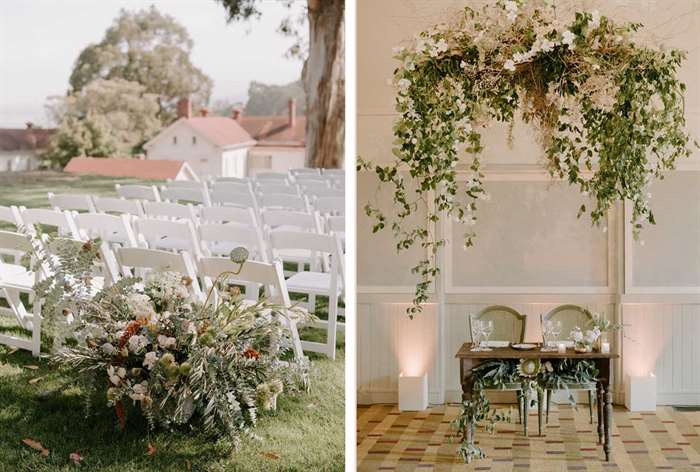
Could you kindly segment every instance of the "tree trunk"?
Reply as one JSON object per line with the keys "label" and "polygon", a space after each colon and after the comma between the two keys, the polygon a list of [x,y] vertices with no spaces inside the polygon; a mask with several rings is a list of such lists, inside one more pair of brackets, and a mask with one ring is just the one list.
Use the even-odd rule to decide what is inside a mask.
{"label": "tree trunk", "polygon": [[337,168],[343,166],[344,152],[344,134],[345,105],[344,82],[344,0],[308,0],[309,38],[309,55],[305,66],[304,81],[307,97],[306,146],[306,165],[310,167]]}

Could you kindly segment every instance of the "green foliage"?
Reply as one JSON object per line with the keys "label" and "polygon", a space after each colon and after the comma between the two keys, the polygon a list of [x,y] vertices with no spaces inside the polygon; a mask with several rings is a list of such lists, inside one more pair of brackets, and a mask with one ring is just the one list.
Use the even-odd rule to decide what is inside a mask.
{"label": "green foliage", "polygon": [[457,450],[458,453],[466,463],[470,463],[473,459],[482,459],[486,457],[485,453],[475,443],[475,429],[477,424],[483,423],[487,431],[492,434],[497,422],[510,421],[509,415],[499,413],[491,407],[489,401],[481,389],[475,389],[472,399],[468,400],[462,402],[459,416],[454,420],[452,424],[462,435],[462,440]]}
{"label": "green foliage", "polygon": [[[629,200],[632,204],[632,222],[636,236],[644,221],[654,224],[647,188],[653,179],[663,177],[663,172],[674,168],[677,159],[691,155],[684,113],[683,97],[686,86],[676,77],[685,53],[675,50],[656,49],[636,44],[631,35],[642,26],[638,24],[619,25],[596,12],[578,12],[566,22],[553,3],[543,0],[500,0],[478,12],[468,8],[454,21],[420,33],[411,45],[397,49],[396,58],[400,63],[394,73],[394,83],[397,88],[396,109],[400,116],[394,126],[396,162],[383,167],[360,160],[359,168],[374,171],[382,183],[393,186],[395,213],[389,218],[370,204],[365,213],[377,220],[374,231],[391,227],[399,250],[422,247],[429,256],[417,262],[413,272],[421,276],[409,315],[422,311],[431,282],[440,273],[435,261],[438,249],[445,243],[430,228],[444,215],[472,227],[477,222],[476,211],[479,200],[489,200],[481,170],[481,128],[492,120],[513,124],[517,116],[537,126],[550,174],[578,188],[593,206],[581,205],[579,214],[588,213],[594,224],[599,224],[616,201]],[[426,221],[415,227],[405,221],[419,210],[427,212]],[[457,165],[466,158],[468,171],[463,185],[457,182]],[[464,245],[473,246],[476,233],[472,229],[464,233]],[[406,189],[407,178],[417,183],[416,191]]]}
{"label": "green foliage", "polygon": [[304,115],[306,111],[306,98],[302,82],[298,81],[283,85],[268,85],[260,82],[252,81],[249,87],[248,94],[248,101],[245,108],[245,114],[253,116],[258,115],[281,115],[286,116],[288,112],[288,101],[292,98],[296,99],[296,115]]}
{"label": "green foliage", "polygon": [[70,82],[73,92],[78,92],[97,79],[120,79],[141,84],[147,93],[156,95],[159,107],[158,118],[165,124],[174,118],[177,101],[182,97],[191,96],[195,105],[204,106],[209,102],[213,81],[192,63],[190,58],[193,43],[186,29],[170,16],[162,14],[152,5],[150,8],[134,12],[122,10],[99,43],[90,45],[81,52],[72,71]]}
{"label": "green foliage", "polygon": [[129,156],[143,152],[142,145],[162,128],[158,117],[159,105],[157,96],[147,92],[145,87],[137,83],[119,79],[106,80],[96,79],[83,88],[64,97],[53,97],[48,107],[54,121],[58,123],[56,133],[52,136],[44,157],[62,167],[74,156],[100,157]]}

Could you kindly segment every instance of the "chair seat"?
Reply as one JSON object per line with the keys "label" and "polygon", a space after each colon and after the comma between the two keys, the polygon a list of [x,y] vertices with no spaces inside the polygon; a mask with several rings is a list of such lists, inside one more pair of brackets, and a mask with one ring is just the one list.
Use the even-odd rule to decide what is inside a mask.
{"label": "chair seat", "polygon": [[35,276],[34,272],[28,271],[23,266],[12,264],[0,264],[0,286],[14,289],[22,291],[32,291],[35,281]]}
{"label": "chair seat", "polygon": [[[328,295],[330,291],[331,278],[331,274],[318,272],[305,271],[296,273],[286,280],[287,286],[289,292],[303,293],[321,295]],[[337,289],[338,296],[343,291],[339,285]]]}

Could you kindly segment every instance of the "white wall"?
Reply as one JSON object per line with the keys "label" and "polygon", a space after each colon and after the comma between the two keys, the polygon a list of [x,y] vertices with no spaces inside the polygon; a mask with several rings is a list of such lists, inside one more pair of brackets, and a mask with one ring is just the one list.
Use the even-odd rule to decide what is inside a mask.
{"label": "white wall", "polygon": [[[458,245],[459,229],[446,220],[436,229],[450,240],[442,256],[443,276],[425,313],[410,321],[404,312],[413,295],[413,277],[407,272],[417,253],[396,255],[390,234],[371,235],[371,222],[358,211],[358,402],[396,402],[398,372],[418,366],[429,374],[431,402],[452,401],[459,399],[458,362],[453,358],[460,344],[468,340],[467,316],[490,304],[507,304],[528,316],[527,341],[540,339],[538,315],[564,303],[576,303],[627,323],[624,339],[613,339],[615,349],[624,355],[616,365],[615,389],[617,402],[623,398],[623,375],[644,375],[653,370],[659,378],[659,403],[700,405],[700,157],[697,153],[651,190],[658,227],[644,229],[640,243],[631,238],[626,209],[621,205],[610,214],[606,232],[591,227],[589,219],[574,217],[583,197],[563,183],[552,183],[538,165],[544,155],[530,127],[517,123],[512,148],[507,146],[503,127],[495,126],[486,131],[484,159],[491,201],[480,206],[476,247],[465,250]],[[447,20],[452,13],[473,2],[454,0],[358,0],[358,155],[382,163],[391,161],[394,90],[386,84],[395,66],[390,49],[430,25]],[[690,133],[700,137],[700,37],[697,33],[700,15],[696,0],[581,1],[573,2],[581,8],[598,10],[619,20],[642,21],[649,39],[662,38],[665,44],[689,50],[688,59],[680,74],[687,84],[686,111]],[[371,200],[388,209],[390,195],[367,173],[358,174],[358,210]]]}
{"label": "white wall", "polygon": [[249,153],[248,164],[248,174],[252,176],[260,172],[286,172],[290,169],[302,168],[305,167],[305,148],[295,149],[257,147],[251,149]]}
{"label": "white wall", "polygon": [[34,170],[38,168],[40,161],[35,152],[29,151],[15,151],[9,152],[0,152],[0,172],[13,172]]}

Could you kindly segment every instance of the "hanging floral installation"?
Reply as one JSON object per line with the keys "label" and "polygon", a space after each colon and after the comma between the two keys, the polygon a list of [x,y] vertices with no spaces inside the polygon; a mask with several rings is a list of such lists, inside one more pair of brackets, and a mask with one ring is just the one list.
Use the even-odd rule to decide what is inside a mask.
{"label": "hanging floral installation", "polygon": [[[635,237],[645,222],[655,224],[649,201],[648,184],[676,166],[677,159],[691,155],[691,141],[685,129],[684,104],[685,86],[676,76],[685,54],[681,51],[650,48],[636,43],[632,35],[642,27],[636,23],[619,25],[596,11],[576,13],[564,21],[551,0],[516,0],[495,2],[478,11],[468,8],[454,21],[420,33],[410,44],[395,51],[399,66],[395,71],[396,109],[400,115],[395,124],[395,162],[384,167],[360,160],[357,168],[375,171],[381,183],[391,183],[396,211],[388,215],[369,203],[364,212],[375,221],[373,231],[392,228],[398,251],[420,246],[427,254],[412,269],[420,278],[409,314],[421,312],[431,284],[440,271],[436,263],[437,252],[446,242],[430,229],[443,215],[470,226],[476,225],[477,202],[489,199],[482,171],[482,130],[493,120],[513,124],[516,117],[536,126],[549,174],[577,187],[590,204],[581,204],[578,215],[589,214],[594,224],[599,225],[615,202],[628,199],[632,205],[632,221]],[[469,172],[464,186],[457,184],[457,164],[467,161]],[[410,225],[408,218],[426,210],[427,224]],[[464,233],[464,246],[474,245],[475,231]],[[406,188],[410,180],[416,189]]]}

